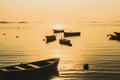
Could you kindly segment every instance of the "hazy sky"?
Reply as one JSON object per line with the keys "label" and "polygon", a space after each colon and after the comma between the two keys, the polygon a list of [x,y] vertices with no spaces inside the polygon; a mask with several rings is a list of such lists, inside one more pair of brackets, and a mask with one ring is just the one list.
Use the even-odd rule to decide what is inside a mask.
{"label": "hazy sky", "polygon": [[98,20],[96,21],[113,20],[120,20],[120,0],[0,0],[0,20],[7,21],[41,21],[93,21]]}

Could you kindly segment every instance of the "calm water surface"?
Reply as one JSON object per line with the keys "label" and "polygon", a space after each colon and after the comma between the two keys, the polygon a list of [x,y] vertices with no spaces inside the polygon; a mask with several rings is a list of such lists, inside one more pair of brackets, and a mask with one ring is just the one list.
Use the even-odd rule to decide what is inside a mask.
{"label": "calm water surface", "polygon": [[[59,24],[47,23],[39,23],[19,24],[16,23],[12,24],[0,24],[0,67],[16,64],[24,62],[28,62],[40,60],[57,57],[60,57],[60,62],[58,67],[59,71],[59,76],[56,76],[52,78],[49,79],[52,80],[119,80],[120,78],[120,43],[119,41],[115,41],[109,40],[109,39],[106,35],[110,33],[113,33],[113,31],[119,31],[120,33],[120,23],[63,23]],[[64,46],[66,45],[61,45],[59,44],[59,40],[63,35],[62,33],[58,34],[54,34],[57,36],[57,40],[53,42],[49,43],[44,43],[46,42],[42,40],[45,39],[46,34],[47,35],[51,35],[53,34],[52,30],[58,28],[62,28],[66,30],[64,31],[79,31],[81,32],[81,36],[77,37],[69,37],[66,39],[70,39],[73,45],[72,47]],[[86,71],[82,70],[83,66],[82,65],[86,63],[88,63],[90,67],[90,70]],[[17,39],[16,36],[20,36]],[[5,33],[7,35],[2,35]]]}

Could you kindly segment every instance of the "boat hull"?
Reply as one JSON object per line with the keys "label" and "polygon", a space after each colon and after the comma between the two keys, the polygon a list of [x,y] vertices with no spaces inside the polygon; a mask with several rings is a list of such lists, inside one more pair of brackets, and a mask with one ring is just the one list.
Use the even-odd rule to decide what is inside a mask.
{"label": "boat hull", "polygon": [[[57,67],[59,62],[59,59],[58,59],[53,63],[40,68],[32,69],[25,70],[11,71],[3,71],[5,72],[0,71],[0,79],[8,80],[9,79],[16,79],[14,80],[18,79],[17,80],[29,78],[30,79],[36,77],[45,78],[43,77],[48,77],[54,75],[58,75],[58,71]],[[44,62],[43,60],[42,62]]]}
{"label": "boat hull", "polygon": [[64,37],[76,36],[80,36],[80,32],[64,32]]}
{"label": "boat hull", "polygon": [[63,33],[65,31],[63,30],[53,30],[55,34],[56,33]]}
{"label": "boat hull", "polygon": [[115,36],[120,36],[120,32],[113,32],[117,35]]}
{"label": "boat hull", "polygon": [[52,42],[56,40],[56,36],[54,35],[50,35],[52,36],[46,36],[46,43]]}
{"label": "boat hull", "polygon": [[120,36],[112,36],[111,35],[110,40],[120,40]]}
{"label": "boat hull", "polygon": [[70,40],[64,39],[59,39],[59,44],[63,44],[68,46],[72,46],[72,44]]}

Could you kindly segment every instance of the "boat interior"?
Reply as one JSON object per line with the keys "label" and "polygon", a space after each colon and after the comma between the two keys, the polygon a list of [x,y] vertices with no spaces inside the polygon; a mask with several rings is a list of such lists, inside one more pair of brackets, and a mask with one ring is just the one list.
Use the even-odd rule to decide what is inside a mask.
{"label": "boat interior", "polygon": [[27,70],[36,69],[42,67],[43,67],[52,63],[54,62],[52,61],[37,61],[39,62],[26,63],[21,63],[18,65],[11,66],[0,68],[0,71],[4,71],[2,72],[9,71],[17,71],[20,70],[18,71],[23,70]]}

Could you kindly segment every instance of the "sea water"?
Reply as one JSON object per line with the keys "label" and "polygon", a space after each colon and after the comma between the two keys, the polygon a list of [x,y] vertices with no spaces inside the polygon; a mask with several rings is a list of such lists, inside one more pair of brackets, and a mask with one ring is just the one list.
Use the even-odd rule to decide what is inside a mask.
{"label": "sea water", "polygon": [[[118,22],[100,22],[96,23],[86,22],[82,23],[74,22],[66,22],[62,23],[27,23],[23,24],[13,23],[0,24],[0,67],[2,67],[16,64],[36,61],[41,60],[58,57],[60,58],[60,61],[58,65],[59,75],[60,76],[54,76],[48,80],[119,80],[120,78],[120,41],[114,40],[109,40],[109,37],[106,36],[109,34],[115,34],[112,32],[116,31],[120,32],[120,23]],[[64,37],[63,33],[55,34],[57,40],[53,42],[47,43],[44,40],[46,35],[53,35],[53,29],[63,29],[67,32],[81,32],[81,36],[71,37],[70,37],[65,38],[71,40],[72,46],[60,45],[59,43],[59,39],[64,38]],[[85,64],[89,64],[89,70],[83,70],[83,65]]]}

